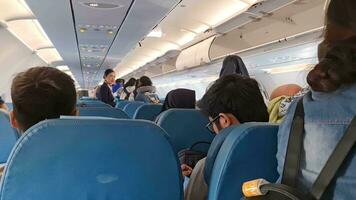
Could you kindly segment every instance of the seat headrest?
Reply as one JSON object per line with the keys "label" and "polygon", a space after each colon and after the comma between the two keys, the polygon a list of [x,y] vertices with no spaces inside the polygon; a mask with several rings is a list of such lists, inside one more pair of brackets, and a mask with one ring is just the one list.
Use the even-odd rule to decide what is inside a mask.
{"label": "seat headrest", "polygon": [[12,128],[10,123],[9,116],[8,114],[0,110],[0,164],[5,163],[6,163],[7,160],[9,155],[19,136],[19,134],[16,129]]}
{"label": "seat headrest", "polygon": [[119,109],[112,108],[106,107],[79,107],[78,109],[80,117],[81,116],[90,116],[107,117],[121,119],[129,119],[129,118],[125,112]]}
{"label": "seat headrest", "polygon": [[[207,117],[203,115],[200,111],[193,109],[169,109],[158,116],[156,121],[158,125],[164,129],[167,133],[174,148],[177,153],[182,150],[190,147],[194,144],[198,142],[206,142],[210,143],[213,139],[214,135],[209,132],[206,128],[206,124],[210,122]],[[209,145],[199,146],[204,148],[194,149],[200,151],[207,152]]]}
{"label": "seat headrest", "polygon": [[48,199],[54,200],[71,199],[81,200],[92,199],[141,199],[145,200],[154,199],[162,200],[171,199],[179,200],[183,198],[182,193],[181,174],[177,159],[162,129],[150,122],[142,121],[111,119],[58,119],[41,122],[30,128],[18,141],[10,156],[3,180],[0,196],[2,200],[29,199],[43,200]]}
{"label": "seat headrest", "polygon": [[[241,188],[243,183],[247,181],[259,178],[263,178],[271,182],[276,181],[278,177],[276,153],[277,153],[277,140],[278,126],[264,123],[247,123],[234,127],[221,134],[227,134],[215,158],[210,155],[208,155],[205,168],[204,175],[207,179],[209,184],[209,199],[223,199],[225,200],[240,199],[242,196]],[[214,148],[215,144],[213,143],[220,141],[213,141],[211,148]],[[214,150],[210,148],[209,153],[214,152]],[[207,160],[209,159],[216,159],[212,162]],[[221,138],[217,137],[215,138],[218,140]]]}
{"label": "seat headrest", "polygon": [[144,104],[144,102],[140,102],[134,101],[136,102],[131,102],[126,105],[123,109],[123,112],[124,110],[126,114],[127,114],[132,120],[136,111],[140,106]]}
{"label": "seat headrest", "polygon": [[138,108],[135,113],[133,118],[136,119],[142,119],[147,120],[154,121],[161,111],[162,109],[162,105],[160,104],[144,104],[139,107]]}

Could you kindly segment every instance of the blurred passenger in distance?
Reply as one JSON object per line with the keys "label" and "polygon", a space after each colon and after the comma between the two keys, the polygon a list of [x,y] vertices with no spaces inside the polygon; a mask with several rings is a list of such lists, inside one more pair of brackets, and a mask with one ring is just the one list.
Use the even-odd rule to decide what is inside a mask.
{"label": "blurred passenger in distance", "polygon": [[77,115],[76,104],[76,92],[74,82],[70,76],[63,72],[55,68],[49,67],[35,67],[18,74],[13,80],[11,88],[11,94],[13,105],[13,110],[10,114],[11,125],[22,133],[32,126],[41,121],[48,119],[53,119],[58,118],[62,115]]}
{"label": "blurred passenger in distance", "polygon": [[98,89],[99,92],[97,92],[97,98],[103,102],[112,106],[113,107],[115,107],[115,104],[113,95],[112,91],[112,87],[115,82],[115,73],[112,69],[109,69],[105,70],[103,78],[104,78],[104,83]]}
{"label": "blurred passenger in distance", "polygon": [[0,110],[7,112],[8,112],[8,108],[4,101],[3,101],[1,97],[0,98]]}
{"label": "blurred passenger in distance", "polygon": [[112,88],[112,93],[117,94],[117,93],[120,89],[124,87],[125,81],[124,79],[117,79],[116,78],[115,83]]}
{"label": "blurred passenger in distance", "polygon": [[278,87],[273,91],[270,97],[270,100],[268,104],[268,111],[270,116],[269,121],[271,123],[281,123],[283,119],[286,114],[291,103],[296,99],[304,95],[307,90],[303,90],[299,85],[293,84],[287,84]]}
{"label": "blurred passenger in distance", "polygon": [[232,55],[228,56],[224,59],[222,68],[220,72],[220,77],[227,76],[225,75],[238,74],[244,76],[249,77],[249,74],[247,69],[243,61],[240,56],[235,55]]}
{"label": "blurred passenger in distance", "polygon": [[154,103],[156,104],[160,102],[159,99],[159,98],[156,93],[156,89],[153,85],[152,87],[152,82],[150,78],[146,76],[142,76],[138,81],[137,92],[137,96],[135,97],[135,101],[141,101],[147,103]]}
{"label": "blurred passenger in distance", "polygon": [[[338,143],[344,134],[351,121],[356,114],[356,4],[356,0],[331,0],[326,15],[326,25],[324,41],[319,46],[319,62],[312,71],[310,71],[307,77],[307,81],[311,89],[310,93],[306,94],[303,98],[305,117],[303,152],[301,156],[300,172],[296,185],[301,192],[307,192],[313,184]],[[345,161],[325,193],[322,199],[356,199],[356,164],[355,147]],[[293,103],[280,127],[278,135],[278,150],[277,154],[278,166],[278,171],[281,175],[284,165],[289,135],[297,103]]]}
{"label": "blurred passenger in distance", "polygon": [[165,101],[162,108],[161,112],[163,112],[169,109],[174,108],[182,108],[193,109],[195,108],[196,100],[195,90],[183,89],[176,89],[171,91],[166,95]]}
{"label": "blurred passenger in distance", "polygon": [[136,88],[136,79],[134,78],[130,78],[128,82],[125,84],[122,92],[120,96],[120,100],[124,100],[133,101],[135,100],[135,96],[134,92]]}
{"label": "blurred passenger in distance", "polygon": [[[210,122],[207,126],[212,133],[219,134],[221,130],[222,130],[233,125],[237,125],[248,122],[268,122],[268,112],[261,93],[259,89],[257,81],[248,77],[235,74],[224,76],[216,81],[209,89],[197,105],[203,114],[209,117]],[[185,191],[185,200],[206,200],[208,192],[208,187],[204,177],[204,172],[206,157],[198,162],[193,171],[188,165],[181,165],[183,175],[188,176],[191,174],[189,183]]]}

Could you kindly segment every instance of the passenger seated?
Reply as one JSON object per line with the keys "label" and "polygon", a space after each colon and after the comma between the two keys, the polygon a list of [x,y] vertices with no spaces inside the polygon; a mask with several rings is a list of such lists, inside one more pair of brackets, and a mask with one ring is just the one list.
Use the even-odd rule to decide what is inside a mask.
{"label": "passenger seated", "polygon": [[171,91],[166,95],[165,101],[162,107],[162,111],[160,112],[163,112],[169,109],[174,108],[180,108],[193,109],[195,108],[196,100],[195,90],[183,89],[176,89]]}
{"label": "passenger seated", "polygon": [[249,74],[247,69],[243,61],[240,56],[235,55],[232,55],[228,56],[224,59],[222,68],[220,72],[220,76],[218,77],[222,77],[227,75],[236,74],[249,77]]}
{"label": "passenger seated", "polygon": [[141,101],[147,103],[154,103],[156,104],[160,102],[157,94],[155,94],[156,90],[156,89],[153,85],[152,87],[152,82],[150,78],[146,76],[142,76],[139,80],[138,78],[137,95],[134,101]]}
{"label": "passenger seated", "polygon": [[[307,75],[307,81],[311,88],[311,92],[304,96],[303,100],[305,116],[304,129],[305,133],[301,157],[300,170],[299,176],[296,185],[301,192],[308,192],[314,182],[345,132],[351,121],[356,114],[356,7],[356,0],[331,0],[327,13],[326,22],[326,29],[324,41],[319,46],[319,62],[311,72]],[[334,180],[324,195],[322,199],[333,199],[337,200],[356,199],[356,164],[355,147],[338,172],[336,181]],[[279,135],[277,159],[278,159],[278,170],[281,175],[284,165],[288,140],[294,113],[296,108],[296,103],[293,103],[286,117],[279,130]]]}
{"label": "passenger seated", "polygon": [[[11,125],[18,130],[22,135],[27,129],[41,121],[48,119],[58,118],[62,115],[77,115],[76,104],[76,92],[74,82],[70,76],[63,72],[55,68],[47,67],[34,67],[17,75],[13,80],[11,88],[11,94],[13,105],[13,111],[10,112],[10,117]],[[2,172],[3,168],[0,168],[0,172]]]}
{"label": "passenger seated", "polygon": [[8,108],[4,101],[3,101],[1,97],[0,98],[0,110],[6,112],[8,112]]}
{"label": "passenger seated", "polygon": [[278,87],[272,92],[268,106],[268,110],[270,117],[269,122],[272,123],[281,123],[288,110],[289,107],[292,102],[293,101],[304,95],[307,91],[310,91],[307,89],[303,90],[299,85],[293,84],[287,84]]}
{"label": "passenger seated", "polygon": [[128,82],[125,84],[122,92],[120,96],[120,100],[124,100],[133,101],[135,100],[135,94],[134,94],[136,87],[136,79],[134,78],[130,78]]}
{"label": "passenger seated", "polygon": [[[237,125],[248,122],[268,122],[268,114],[267,109],[257,83],[254,79],[235,74],[236,75],[230,75],[224,76],[216,81],[209,89],[203,97],[198,103],[198,106],[202,113],[209,117],[210,122],[206,127],[214,134],[218,134],[223,129],[233,125]],[[188,176],[191,174],[189,183],[185,191],[185,200],[205,200],[208,193],[208,187],[204,178],[205,158],[198,162],[193,171],[188,165],[181,165],[183,175]]]}
{"label": "passenger seated", "polygon": [[115,107],[114,97],[112,91],[112,87],[115,82],[115,73],[112,69],[108,69],[106,70],[105,70],[103,78],[104,78],[104,83],[99,87],[97,93],[96,91],[97,98],[103,102],[112,106],[113,107]]}

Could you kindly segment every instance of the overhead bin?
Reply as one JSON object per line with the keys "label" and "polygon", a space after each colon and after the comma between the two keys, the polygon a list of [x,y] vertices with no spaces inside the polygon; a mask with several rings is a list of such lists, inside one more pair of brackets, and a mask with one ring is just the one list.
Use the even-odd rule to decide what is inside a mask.
{"label": "overhead bin", "polygon": [[180,55],[178,57],[176,63],[176,69],[178,70],[182,70],[194,67],[205,64],[211,62],[210,53],[210,49],[212,44],[215,39],[215,36],[207,39],[201,42],[182,51]]}
{"label": "overhead bin", "polygon": [[258,21],[263,17],[272,16],[273,12],[281,8],[297,1],[298,0],[269,0],[267,1],[262,1],[251,6],[248,10],[232,19],[225,23],[215,28],[214,27],[215,32],[222,34],[225,33],[229,32],[234,29],[241,27],[249,23],[254,21]]}

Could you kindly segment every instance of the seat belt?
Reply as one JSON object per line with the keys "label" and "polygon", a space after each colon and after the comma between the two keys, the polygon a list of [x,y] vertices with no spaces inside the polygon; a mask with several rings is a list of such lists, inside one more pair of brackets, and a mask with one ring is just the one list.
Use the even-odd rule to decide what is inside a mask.
{"label": "seat belt", "polygon": [[[351,151],[356,142],[356,115],[351,122],[345,133],[339,142],[320,173],[313,185],[309,193],[313,198],[320,199],[328,187],[331,182],[335,177],[339,169],[348,155]],[[294,116],[289,137],[287,151],[282,179],[282,184],[295,188],[296,188],[297,178],[299,174],[301,157],[301,153],[303,145],[304,133],[304,112],[303,99],[300,99],[297,104],[296,110]]]}
{"label": "seat belt", "polygon": [[356,142],[356,115],[353,119],[346,132],[342,138],[329,158],[326,164],[323,168],[321,172],[314,183],[310,192],[316,199],[320,199],[324,193],[330,183],[333,179],[346,158],[351,151]]}
{"label": "seat belt", "polygon": [[295,188],[296,187],[297,179],[299,173],[302,147],[304,136],[304,113],[303,98],[298,100],[298,101],[293,120],[289,136],[287,151],[285,161],[282,179],[281,183],[288,186]]}

